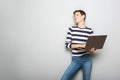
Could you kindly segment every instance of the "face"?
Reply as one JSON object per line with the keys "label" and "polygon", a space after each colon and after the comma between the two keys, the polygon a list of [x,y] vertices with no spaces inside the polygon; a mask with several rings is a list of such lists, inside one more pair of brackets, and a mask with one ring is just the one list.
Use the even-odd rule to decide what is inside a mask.
{"label": "face", "polygon": [[79,22],[84,21],[84,17],[86,16],[80,14],[80,12],[76,12],[74,15],[75,24],[76,23],[81,23]]}

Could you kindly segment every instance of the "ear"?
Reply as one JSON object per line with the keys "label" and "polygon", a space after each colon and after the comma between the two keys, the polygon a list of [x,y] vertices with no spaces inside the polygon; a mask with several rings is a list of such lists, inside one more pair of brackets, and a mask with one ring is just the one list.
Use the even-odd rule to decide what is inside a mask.
{"label": "ear", "polygon": [[82,15],[83,20],[85,17],[85,15]]}

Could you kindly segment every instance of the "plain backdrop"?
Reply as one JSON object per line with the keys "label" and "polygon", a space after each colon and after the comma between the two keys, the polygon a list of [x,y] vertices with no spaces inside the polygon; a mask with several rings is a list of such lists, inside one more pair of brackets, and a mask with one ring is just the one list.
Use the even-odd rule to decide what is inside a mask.
{"label": "plain backdrop", "polygon": [[[81,9],[85,11],[87,15],[86,22],[87,26],[92,28],[94,30],[94,34],[97,35],[105,34],[108,35],[108,36],[103,49],[102,50],[98,50],[92,55],[93,63],[93,67],[92,71],[91,80],[120,80],[120,50],[119,52],[120,46],[119,42],[120,40],[119,36],[120,34],[120,1],[118,0],[0,0],[0,80],[59,80],[70,63],[71,61],[71,52],[66,50],[65,47],[65,39],[68,28],[74,25],[73,15],[73,11],[77,9]],[[75,80],[82,80],[82,71],[80,70],[74,79]]]}

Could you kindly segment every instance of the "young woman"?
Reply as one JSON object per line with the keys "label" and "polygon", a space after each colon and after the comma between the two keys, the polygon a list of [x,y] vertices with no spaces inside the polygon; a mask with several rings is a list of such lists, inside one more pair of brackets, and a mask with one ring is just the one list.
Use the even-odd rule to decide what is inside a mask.
{"label": "young woman", "polygon": [[71,50],[72,52],[72,59],[71,63],[64,73],[61,79],[62,80],[72,80],[72,79],[76,73],[77,73],[79,69],[82,69],[83,73],[83,80],[90,80],[92,65],[92,61],[91,56],[90,54],[95,51],[95,48],[92,48],[88,51],[83,49],[85,48],[88,37],[89,36],[93,33],[93,31],[90,27],[89,29],[85,24],[86,14],[83,10],[75,10],[73,13],[75,22],[76,24],[76,26],[73,26],[68,29],[68,31],[65,43],[66,47],[67,48]]}

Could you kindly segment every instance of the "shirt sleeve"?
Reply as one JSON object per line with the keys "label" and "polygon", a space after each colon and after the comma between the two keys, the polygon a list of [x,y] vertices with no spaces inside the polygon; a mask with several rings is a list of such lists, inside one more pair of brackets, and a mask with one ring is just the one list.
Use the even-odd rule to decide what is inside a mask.
{"label": "shirt sleeve", "polygon": [[94,32],[91,28],[90,35],[91,37],[94,33]]}
{"label": "shirt sleeve", "polygon": [[72,36],[71,31],[72,33],[71,26],[68,30],[66,38],[65,43],[66,48],[71,49],[71,46],[72,42],[71,44],[72,38]]}

